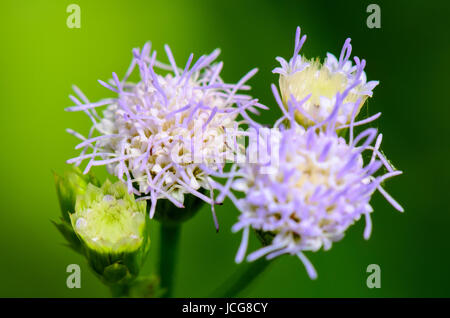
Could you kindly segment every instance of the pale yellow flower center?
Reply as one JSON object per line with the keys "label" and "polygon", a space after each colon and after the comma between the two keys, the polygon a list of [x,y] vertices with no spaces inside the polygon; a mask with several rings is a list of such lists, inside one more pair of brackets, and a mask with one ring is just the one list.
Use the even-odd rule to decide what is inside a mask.
{"label": "pale yellow flower center", "polygon": [[[332,111],[334,106],[334,102],[324,103],[320,101],[322,96],[332,101],[338,92],[342,92],[348,87],[349,83],[347,77],[343,74],[338,72],[334,73],[330,72],[328,68],[324,66],[318,61],[310,61],[310,65],[303,70],[287,76],[281,74],[279,82],[282,98],[286,108],[292,94],[297,101],[301,101],[311,93],[311,96],[302,106],[306,113],[318,122],[325,120]],[[309,120],[300,112],[296,111],[295,116],[297,121],[302,124],[308,126],[314,124]],[[345,103],[352,102],[356,102],[359,96],[352,92],[344,100]],[[361,107],[365,100],[364,96],[359,107]],[[346,122],[351,120],[349,115]]]}

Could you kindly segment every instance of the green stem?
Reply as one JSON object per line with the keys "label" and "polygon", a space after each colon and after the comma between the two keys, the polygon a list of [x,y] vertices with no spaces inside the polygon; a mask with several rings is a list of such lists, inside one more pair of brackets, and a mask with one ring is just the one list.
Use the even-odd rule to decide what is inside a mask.
{"label": "green stem", "polygon": [[173,224],[161,223],[161,233],[160,238],[161,242],[160,257],[160,266],[159,270],[161,282],[161,287],[166,290],[164,297],[172,297],[173,293],[173,285],[175,272],[175,268],[177,260],[179,241],[181,230],[181,224]]}
{"label": "green stem", "polygon": [[212,297],[235,297],[245,289],[249,287],[252,282],[259,276],[261,275],[271,262],[263,258],[261,258],[251,263],[247,263],[240,265],[241,269],[240,269],[235,273],[223,284],[212,294]]}
{"label": "green stem", "polygon": [[110,289],[111,291],[112,297],[117,298],[124,297],[128,297],[129,295],[129,285],[117,284],[113,285],[110,285]]}

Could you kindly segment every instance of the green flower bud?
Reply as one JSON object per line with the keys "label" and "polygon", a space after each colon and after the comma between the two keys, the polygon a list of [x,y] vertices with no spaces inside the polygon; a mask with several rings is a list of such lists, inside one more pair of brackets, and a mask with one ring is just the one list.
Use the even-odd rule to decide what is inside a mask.
{"label": "green flower bud", "polygon": [[150,241],[147,228],[146,201],[136,202],[133,195],[128,194],[127,187],[121,182],[112,184],[108,179],[100,188],[88,183],[85,193],[77,195],[74,213],[70,214],[71,224],[82,245],[84,253],[93,269],[106,284],[127,284],[137,276],[149,249]]}

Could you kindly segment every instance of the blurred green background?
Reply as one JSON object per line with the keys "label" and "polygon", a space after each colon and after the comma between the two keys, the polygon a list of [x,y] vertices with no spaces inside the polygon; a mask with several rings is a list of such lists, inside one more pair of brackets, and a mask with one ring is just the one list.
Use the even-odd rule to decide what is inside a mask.
{"label": "blurred green background", "polygon": [[[275,56],[291,57],[295,28],[300,25],[309,38],[302,51],[307,57],[324,56],[327,51],[338,55],[346,38],[351,36],[354,54],[367,59],[367,78],[381,81],[369,103],[369,115],[382,110],[383,116],[375,123],[385,137],[382,148],[395,165],[406,173],[387,184],[387,189],[405,208],[405,214],[398,213],[378,194],[374,195],[373,233],[369,242],[362,239],[363,221],[350,228],[345,238],[328,252],[308,253],[320,276],[315,282],[309,279],[300,261],[294,257],[285,256],[276,261],[242,296],[265,297],[450,297],[449,199],[450,171],[448,167],[450,150],[449,105],[449,2],[438,1],[149,1],[74,0],[66,1],[3,1],[0,6],[0,77],[1,115],[0,135],[2,140],[0,191],[0,297],[109,297],[109,292],[91,273],[82,257],[63,246],[64,240],[49,221],[60,216],[51,171],[63,171],[66,167],[65,160],[77,154],[73,147],[77,141],[64,131],[68,126],[86,134],[90,123],[83,113],[65,113],[63,108],[73,104],[68,97],[72,84],[77,84],[92,101],[112,95],[97,83],[97,79],[108,79],[113,71],[123,75],[131,60],[131,49],[151,40],[161,60],[166,61],[163,45],[169,43],[179,64],[184,64],[191,51],[197,57],[218,47],[222,49],[221,59],[225,62],[223,79],[234,82],[254,66],[261,70],[250,82],[253,88],[252,94],[271,107],[260,120],[270,125],[280,114],[268,86],[278,78],[270,72],[276,65]],[[237,216],[237,210],[228,203],[217,209],[221,231],[216,235],[209,210],[205,208],[183,227],[180,259],[177,272],[175,296],[205,297],[239,267],[233,261],[241,237],[229,231]],[[82,289],[66,288],[66,265],[80,264],[82,272]],[[371,2],[381,5],[381,29],[368,29],[366,7]],[[367,266],[372,263],[381,265],[381,289],[366,288]],[[81,6],[81,29],[68,29],[66,8],[71,2]],[[151,274],[157,262],[158,227],[155,223],[152,236],[153,249],[143,272]],[[258,244],[252,236],[253,248]]]}

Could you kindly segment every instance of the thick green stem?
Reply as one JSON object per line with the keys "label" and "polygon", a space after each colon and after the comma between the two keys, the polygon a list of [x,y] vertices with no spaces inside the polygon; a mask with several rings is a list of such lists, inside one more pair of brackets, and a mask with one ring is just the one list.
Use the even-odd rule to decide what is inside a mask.
{"label": "thick green stem", "polygon": [[175,272],[177,260],[179,241],[181,230],[181,224],[171,224],[161,223],[161,233],[160,238],[161,242],[160,247],[160,264],[159,270],[161,282],[161,287],[166,290],[164,297],[172,297],[173,293],[173,285]]}
{"label": "thick green stem", "polygon": [[117,298],[123,297],[127,297],[129,296],[129,292],[130,290],[129,285],[116,284],[114,285],[110,285],[110,289],[111,291],[112,297]]}
{"label": "thick green stem", "polygon": [[239,266],[242,267],[228,279],[226,280],[224,284],[217,289],[212,295],[212,297],[235,297],[239,294],[251,284],[257,277],[261,275],[271,262],[263,258],[261,258],[251,263],[245,263]]}

